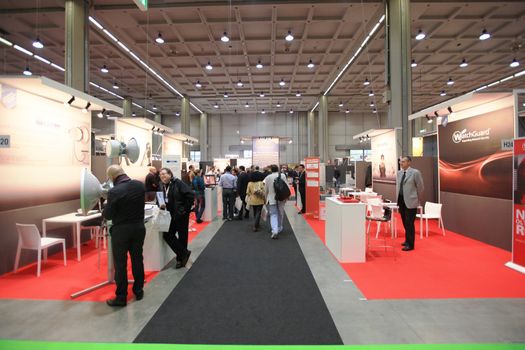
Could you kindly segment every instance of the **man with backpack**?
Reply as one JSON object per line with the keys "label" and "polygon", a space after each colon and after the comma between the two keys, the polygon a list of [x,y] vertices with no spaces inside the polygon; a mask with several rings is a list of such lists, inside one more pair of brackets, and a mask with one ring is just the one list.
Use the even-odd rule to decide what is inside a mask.
{"label": "man with backpack", "polygon": [[286,175],[279,172],[279,168],[274,163],[271,167],[271,174],[264,179],[266,198],[266,202],[269,208],[268,212],[269,212],[271,228],[271,239],[278,239],[278,235],[282,232],[283,228],[284,208],[286,201],[290,195],[290,191],[287,182]]}

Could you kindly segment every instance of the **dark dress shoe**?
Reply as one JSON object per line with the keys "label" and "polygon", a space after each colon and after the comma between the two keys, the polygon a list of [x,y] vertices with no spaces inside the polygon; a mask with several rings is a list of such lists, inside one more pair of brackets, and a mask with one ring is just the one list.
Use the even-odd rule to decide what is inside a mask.
{"label": "dark dress shoe", "polygon": [[191,254],[191,252],[189,249],[186,254],[182,259],[181,263],[182,267],[186,266],[187,263]]}
{"label": "dark dress shoe", "polygon": [[407,242],[403,242],[402,244],[401,242],[401,246],[407,246],[408,243]]}
{"label": "dark dress shoe", "polygon": [[203,222],[201,219],[197,219],[196,222],[196,223],[200,223],[199,224]]}
{"label": "dark dress shoe", "polygon": [[117,298],[113,298],[115,299],[110,299],[106,300],[107,305],[108,305],[112,307],[123,307],[127,305],[127,304],[126,300],[119,299]]}
{"label": "dark dress shoe", "polygon": [[141,292],[135,293],[135,300],[139,301],[143,299],[144,295],[144,293],[142,290]]}
{"label": "dark dress shoe", "polygon": [[303,214],[300,210],[298,213],[299,215]]}
{"label": "dark dress shoe", "polygon": [[402,249],[402,251],[410,251],[415,249],[413,248],[408,246],[404,246]]}
{"label": "dark dress shoe", "polygon": [[175,268],[178,269],[182,268],[183,266],[182,261],[177,261]]}

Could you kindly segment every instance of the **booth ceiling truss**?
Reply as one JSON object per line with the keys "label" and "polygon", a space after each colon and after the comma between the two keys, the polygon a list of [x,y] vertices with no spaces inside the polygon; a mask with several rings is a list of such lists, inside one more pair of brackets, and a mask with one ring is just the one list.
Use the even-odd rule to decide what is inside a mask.
{"label": "booth ceiling truss", "polygon": [[[382,1],[281,1],[270,3],[266,1],[233,1],[231,7],[223,1],[151,1],[147,13],[141,12],[131,1],[109,0],[92,0],[90,14],[125,46],[130,49],[178,91],[185,95],[201,110],[213,113],[231,113],[238,109],[244,112],[306,111],[312,108],[384,13]],[[432,2],[415,0],[411,2],[412,29],[412,59],[417,65],[412,68],[413,97],[412,110],[420,110],[521,71],[525,64],[525,1],[492,1]],[[106,91],[115,92],[113,86],[118,83],[118,95],[132,98],[138,116],[151,116],[151,110],[170,116],[180,111],[181,98],[107,35],[90,22],[90,80],[107,91],[96,89],[91,84],[91,94],[115,104],[122,101]],[[40,0],[38,12],[33,2],[2,1],[0,5],[0,36],[64,68],[65,28],[64,9],[53,0]],[[372,111],[371,105],[380,112],[386,112],[388,107],[383,97],[385,89],[385,20],[374,35],[330,91],[328,107],[330,111]],[[2,74],[20,74],[29,66],[33,74],[42,75],[61,82],[65,79],[63,71],[0,42]],[[525,85],[525,75],[488,88],[490,92],[507,90]],[[487,41],[478,39],[484,29],[492,35]],[[37,48],[32,45],[37,36],[44,48]],[[425,33],[424,40],[415,40],[419,31]],[[521,65],[511,67],[514,57]],[[289,31],[295,39],[286,40]],[[209,62],[214,69],[205,69]],[[446,85],[450,78],[454,85]],[[229,40],[220,39],[226,34]]]}

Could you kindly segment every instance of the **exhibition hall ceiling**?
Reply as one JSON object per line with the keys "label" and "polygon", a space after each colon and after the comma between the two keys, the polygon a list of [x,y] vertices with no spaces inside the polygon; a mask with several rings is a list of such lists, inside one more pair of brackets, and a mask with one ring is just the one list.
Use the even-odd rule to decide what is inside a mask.
{"label": "exhibition hall ceiling", "polygon": [[[310,111],[385,12],[383,1],[201,1],[149,0],[149,12],[141,12],[131,0],[91,0],[90,15],[146,64],[141,64],[93,23],[89,23],[89,53],[90,81],[121,96],[130,97],[139,104],[162,114],[172,115],[180,111],[180,97],[160,80],[159,76],[192,101],[198,108],[209,113],[297,111]],[[416,111],[522,71],[525,64],[525,1],[519,1],[433,1],[411,1],[411,57],[418,65],[412,68],[412,110]],[[0,36],[60,66],[64,66],[65,42],[65,22],[64,1],[52,0],[19,1],[5,0],[0,3]],[[388,107],[383,101],[386,77],[385,64],[385,20],[328,95],[329,111],[372,112],[374,108],[385,113]],[[0,43],[1,74],[20,74],[27,66],[35,74],[43,75],[60,82],[64,82],[64,73],[48,64]],[[525,75],[491,87],[486,91],[497,91],[525,86]],[[91,85],[91,94],[116,104],[121,104],[119,98]],[[44,45],[40,50],[31,46],[37,35]],[[490,39],[480,41],[479,37],[484,29],[492,35]],[[416,40],[419,29],[427,35],[423,40]],[[514,57],[522,64],[517,67],[509,67]],[[289,32],[295,37],[291,42],[284,39]],[[224,33],[229,37],[228,43],[220,40]],[[465,68],[459,66],[463,59],[469,64]],[[165,43],[156,43],[159,33]],[[150,74],[146,65],[159,75]],[[214,67],[210,70],[206,69],[208,62]],[[145,111],[135,107],[138,115]],[[100,71],[105,65],[107,73]],[[449,78],[455,82],[448,86]]]}

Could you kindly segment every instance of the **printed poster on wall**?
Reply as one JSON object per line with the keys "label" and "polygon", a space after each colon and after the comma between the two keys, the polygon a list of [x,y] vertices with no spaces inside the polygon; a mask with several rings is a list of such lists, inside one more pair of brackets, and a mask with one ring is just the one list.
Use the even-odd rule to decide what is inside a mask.
{"label": "printed poster on wall", "polygon": [[257,166],[264,167],[273,164],[279,165],[279,138],[269,137],[263,137],[259,138],[252,138],[252,164]]}
{"label": "printed poster on wall", "polygon": [[514,140],[514,183],[514,194],[513,229],[512,262],[525,268],[525,138],[522,138]]}
{"label": "printed poster on wall", "polygon": [[380,135],[372,137],[371,141],[372,157],[372,176],[374,182],[391,183],[396,183],[396,178],[398,159],[396,149],[396,135],[395,130],[392,130]]}
{"label": "printed poster on wall", "polygon": [[90,168],[91,160],[91,115],[83,113],[75,108],[65,108],[63,103],[50,100],[27,92],[2,85],[0,108],[0,135],[9,136],[10,147],[0,148],[0,212],[14,209],[78,199],[80,190],[80,175],[83,168]]}
{"label": "printed poster on wall", "polygon": [[502,149],[501,139],[513,139],[513,109],[510,107],[478,116],[447,123],[446,127],[440,126],[438,131],[439,143],[439,165],[440,191],[487,197],[498,198],[512,200],[512,151]]}

